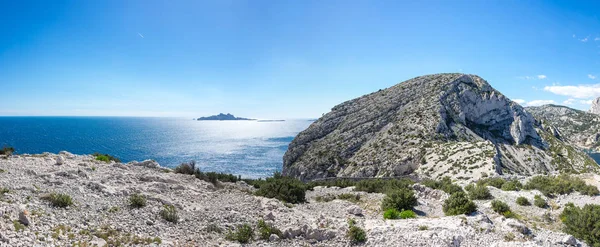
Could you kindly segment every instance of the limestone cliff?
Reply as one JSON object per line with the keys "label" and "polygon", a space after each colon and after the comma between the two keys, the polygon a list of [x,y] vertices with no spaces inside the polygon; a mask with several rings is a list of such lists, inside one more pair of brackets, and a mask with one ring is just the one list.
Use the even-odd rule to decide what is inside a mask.
{"label": "limestone cliff", "polygon": [[590,109],[590,113],[591,113],[595,114],[600,115],[600,97],[592,101],[592,104]]}
{"label": "limestone cliff", "polygon": [[388,177],[417,173],[427,177],[438,177],[450,175],[456,178],[473,179],[493,173],[529,174],[550,172],[560,170],[597,170],[596,163],[588,156],[557,138],[521,107],[494,89],[483,78],[473,75],[448,73],[420,76],[388,88],[340,104],[315,122],[292,141],[284,157],[283,174],[306,180],[329,177]]}

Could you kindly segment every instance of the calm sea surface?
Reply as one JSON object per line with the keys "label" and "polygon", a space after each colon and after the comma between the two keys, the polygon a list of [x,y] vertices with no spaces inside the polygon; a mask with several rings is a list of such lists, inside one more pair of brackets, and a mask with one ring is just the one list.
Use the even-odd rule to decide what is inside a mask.
{"label": "calm sea surface", "polygon": [[298,133],[308,127],[313,122],[306,120],[290,120],[282,122],[230,121],[195,121],[191,119],[169,118],[75,117],[0,117],[0,146],[9,145],[15,147],[17,153],[36,153],[49,152],[56,153],[64,150],[77,154],[90,154],[94,152],[107,153],[119,158],[124,162],[135,160],[155,159],[163,166],[172,167],[186,161],[195,160],[203,171],[213,171],[231,173],[253,178],[268,176],[282,167],[282,158],[289,144]]}

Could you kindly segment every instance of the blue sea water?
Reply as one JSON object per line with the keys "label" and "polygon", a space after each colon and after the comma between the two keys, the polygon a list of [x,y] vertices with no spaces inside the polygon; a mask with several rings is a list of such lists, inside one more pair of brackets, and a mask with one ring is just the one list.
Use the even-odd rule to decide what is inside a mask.
{"label": "blue sea water", "polygon": [[57,153],[64,150],[77,154],[89,154],[97,152],[110,154],[119,158],[124,162],[135,160],[155,159],[163,166],[173,167],[183,162],[195,160],[202,170],[230,173],[251,178],[268,176],[282,167],[282,158],[289,144],[298,133],[308,127],[313,122],[306,120],[290,120],[281,122],[233,121],[195,121],[191,119],[173,118],[94,117],[0,117],[0,146],[7,145],[13,146],[17,153],[37,153],[48,152]]}

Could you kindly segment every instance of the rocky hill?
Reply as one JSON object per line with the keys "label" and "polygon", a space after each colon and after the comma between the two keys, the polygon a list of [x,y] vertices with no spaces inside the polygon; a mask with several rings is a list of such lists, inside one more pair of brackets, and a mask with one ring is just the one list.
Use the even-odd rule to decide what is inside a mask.
{"label": "rocky hill", "polygon": [[563,170],[573,170],[577,171],[598,170],[598,166],[589,156],[557,138],[519,105],[492,88],[486,81],[476,75],[458,74],[434,74],[414,78],[391,87],[340,104],[315,122],[292,141],[284,157],[283,173],[304,180],[332,177],[392,177],[415,173],[434,178],[449,175],[459,179],[474,179],[492,174],[521,174],[525,175]]}
{"label": "rocky hill", "polygon": [[[576,238],[561,232],[560,213],[567,203],[572,202],[578,207],[588,203],[600,203],[597,196],[589,196],[576,193],[547,198],[536,190],[505,191],[488,186],[492,197],[508,203],[513,213],[520,215],[518,219],[505,217],[493,210],[490,200],[475,200],[477,211],[466,215],[444,216],[442,205],[449,196],[443,191],[429,188],[418,184],[410,185],[417,199],[416,218],[391,220],[385,220],[380,206],[385,195],[358,191],[353,187],[316,187],[311,191],[306,191],[306,203],[292,204],[253,195],[255,188],[244,183],[207,182],[190,175],[174,173],[171,169],[160,167],[155,161],[120,163],[99,161],[88,155],[83,156],[62,152],[58,154],[0,156],[0,246],[217,246],[240,246],[239,242],[226,238],[228,234],[244,224],[249,226],[248,243],[242,246],[354,246],[347,235],[350,218],[366,233],[364,246],[588,246]],[[539,208],[532,205],[516,205],[517,197],[524,197],[533,202],[536,195],[547,201],[552,208]],[[272,229],[281,229],[279,233],[264,236],[257,223],[262,220]],[[597,187],[598,175],[579,175]],[[143,206],[137,199],[134,205],[131,198],[135,195],[148,199]],[[173,213],[163,214],[166,208]]]}
{"label": "rocky hill", "polygon": [[592,101],[592,104],[590,108],[589,112],[595,114],[599,114],[600,116],[600,97]]}
{"label": "rocky hill", "polygon": [[600,151],[600,115],[570,108],[565,106],[551,105],[543,105],[545,106],[533,107],[527,107],[526,110],[532,114],[537,119],[541,120],[543,125],[557,137],[581,148]]}

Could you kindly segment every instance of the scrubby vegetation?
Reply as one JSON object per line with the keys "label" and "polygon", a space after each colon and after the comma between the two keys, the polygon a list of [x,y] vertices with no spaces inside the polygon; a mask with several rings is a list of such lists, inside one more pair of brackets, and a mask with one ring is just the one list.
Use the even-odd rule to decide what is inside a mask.
{"label": "scrubby vegetation", "polygon": [[347,237],[354,243],[356,244],[365,242],[367,238],[366,236],[366,232],[361,228],[357,226],[356,227],[356,223],[353,219],[348,221],[349,225],[349,228],[347,233]]}
{"label": "scrubby vegetation", "polygon": [[547,200],[545,200],[539,195],[535,195],[534,198],[534,205],[540,208],[546,208],[548,205],[546,201]]}
{"label": "scrubby vegetation", "polygon": [[96,159],[97,160],[102,161],[108,163],[111,161],[113,161],[119,163],[122,161],[119,158],[112,156],[108,154],[101,154],[97,152],[92,154]]}
{"label": "scrubby vegetation", "polygon": [[370,193],[387,193],[401,189],[408,189],[414,182],[409,179],[370,179],[366,180],[362,180],[356,183],[355,191],[362,191]]}
{"label": "scrubby vegetation", "polygon": [[52,206],[65,208],[69,206],[73,205],[72,197],[66,194],[56,193],[52,193],[50,194],[44,195],[41,197],[42,199],[50,202]]}
{"label": "scrubby vegetation", "polygon": [[417,205],[417,199],[415,196],[413,191],[405,188],[403,189],[398,189],[394,191],[388,193],[381,203],[382,210],[394,209],[399,210],[407,210],[412,208]]}
{"label": "scrubby vegetation", "polygon": [[519,218],[519,216],[512,212],[510,208],[505,202],[499,200],[495,200],[491,202],[492,208],[495,212],[500,214],[506,217],[507,218]]}
{"label": "scrubby vegetation", "polygon": [[139,194],[136,193],[129,196],[128,201],[130,206],[134,208],[141,208],[146,206],[147,204],[147,199],[145,195]]}
{"label": "scrubby vegetation", "polygon": [[536,189],[543,193],[544,195],[549,196],[568,194],[572,193],[574,191],[580,192],[581,194],[593,196],[594,195],[598,195],[600,193],[597,187],[592,185],[587,185],[583,179],[575,177],[566,174],[562,174],[557,176],[536,176],[530,179],[528,183],[525,185],[525,189],[531,190],[532,189]]}
{"label": "scrubby vegetation", "polygon": [[508,180],[510,181],[506,181],[501,187],[502,190],[505,191],[517,191],[521,190],[523,186],[522,183],[517,180]]}
{"label": "scrubby vegetation", "polygon": [[493,198],[488,188],[484,185],[475,185],[471,184],[467,186],[466,185],[465,189],[469,194],[470,198],[473,200],[484,200],[491,199]]}
{"label": "scrubby vegetation", "polygon": [[1,149],[0,150],[0,155],[5,155],[9,156],[13,154],[15,151],[15,149],[13,147],[9,146],[5,146]]}
{"label": "scrubby vegetation", "polygon": [[531,204],[527,198],[521,196],[516,199],[516,203],[519,205],[524,206],[530,206]]}
{"label": "scrubby vegetation", "polygon": [[449,194],[453,194],[457,192],[463,192],[463,189],[459,186],[455,184],[453,184],[450,177],[444,177],[440,180],[435,180],[427,179],[422,182],[423,185],[429,187],[433,189],[438,189],[443,191]]}
{"label": "scrubby vegetation", "polygon": [[383,216],[384,219],[399,219],[400,217],[400,211],[394,208],[390,208],[390,209],[385,210]]}
{"label": "scrubby vegetation", "polygon": [[282,236],[282,232],[277,228],[273,226],[268,224],[263,220],[259,220],[257,224],[258,229],[259,233],[259,238],[264,240],[268,240],[271,235],[274,234],[281,238]]}
{"label": "scrubby vegetation", "polygon": [[337,196],[337,199],[349,201],[355,203],[360,202],[361,198],[360,194],[359,194],[344,193]]}
{"label": "scrubby vegetation", "polygon": [[[189,162],[185,162],[176,167],[174,170],[175,173],[185,174],[192,175],[196,176],[196,178],[212,183],[213,185],[217,185],[219,181],[222,182],[233,182],[242,181],[241,177],[230,174],[223,173],[209,172],[203,172],[197,167],[195,161],[191,161]],[[243,180],[249,183],[253,183],[255,180]],[[255,181],[259,182],[259,180]]]}
{"label": "scrubby vegetation", "polygon": [[283,176],[280,173],[276,172],[273,177],[267,178],[264,182],[260,184],[260,188],[255,193],[257,196],[261,196],[269,198],[275,198],[282,201],[289,203],[301,203],[306,201],[305,195],[307,188],[307,186],[299,180],[294,178]]}
{"label": "scrubby vegetation", "polygon": [[466,193],[462,192],[453,193],[449,198],[444,201],[443,208],[444,213],[448,216],[455,215],[465,214],[469,214],[477,210],[477,206],[469,198]]}
{"label": "scrubby vegetation", "polygon": [[577,207],[572,204],[567,204],[560,216],[560,218],[564,225],[564,230],[565,232],[585,241],[589,246],[600,246],[600,223],[600,205],[586,205],[582,208]]}
{"label": "scrubby vegetation", "polygon": [[226,235],[226,239],[232,241],[236,241],[243,244],[248,243],[251,241],[254,236],[254,233],[252,227],[248,224],[244,224],[237,227],[236,231],[231,231]]}
{"label": "scrubby vegetation", "polygon": [[415,212],[411,210],[402,210],[404,211],[400,212],[399,217],[402,219],[416,218],[417,216]]}
{"label": "scrubby vegetation", "polygon": [[504,184],[506,181],[505,179],[498,177],[492,177],[494,178],[489,178],[478,181],[479,186],[480,185],[489,186],[497,187],[495,188],[501,189]]}
{"label": "scrubby vegetation", "polygon": [[164,205],[163,209],[160,212],[160,216],[164,219],[169,222],[176,223],[178,222],[179,218],[176,208],[172,205]]}

